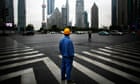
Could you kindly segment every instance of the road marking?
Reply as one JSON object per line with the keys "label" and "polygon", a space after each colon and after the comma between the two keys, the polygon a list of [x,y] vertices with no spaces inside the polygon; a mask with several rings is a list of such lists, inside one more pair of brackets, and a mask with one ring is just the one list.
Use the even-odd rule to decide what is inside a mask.
{"label": "road marking", "polygon": [[[120,52],[129,53],[137,55],[140,55],[140,53],[133,52],[127,51],[123,49],[111,48],[108,49],[112,49]],[[107,48],[109,47],[104,47]]]}
{"label": "road marking", "polygon": [[60,84],[61,82],[61,76],[60,72],[61,74],[60,69],[50,58],[47,58],[43,60],[46,65],[49,69],[53,75],[57,80]]}
{"label": "road marking", "polygon": [[18,48],[12,47],[14,48],[4,48],[0,49],[0,52],[7,51],[13,51],[18,50],[29,49],[31,47],[16,47]]}
{"label": "road marking", "polygon": [[16,77],[21,75],[21,84],[37,84],[35,78],[34,73],[32,68],[28,68],[28,69],[21,70],[16,72],[11,73],[1,76],[0,77],[0,81],[3,81],[11,78]]}
{"label": "road marking", "polygon": [[[75,68],[79,71],[86,75],[93,80],[100,84],[116,84],[111,81],[100,75],[95,72],[94,72],[90,69],[86,67],[75,61],[73,61],[73,64],[74,68]],[[59,55],[60,58],[63,58],[61,57],[63,56]],[[77,56],[77,55],[76,54],[76,56]]]}
{"label": "road marking", "polygon": [[7,55],[0,56],[0,59],[3,58],[13,57],[25,55],[32,54],[36,54],[40,52],[38,51],[32,51],[30,52],[20,53]]}
{"label": "road marking", "polygon": [[122,56],[122,55],[126,57],[130,57],[138,59],[140,59],[140,57],[128,54],[126,54],[118,52],[115,51],[102,48],[97,48],[100,50],[108,53],[120,55]]}
{"label": "road marking", "polygon": [[[130,51],[135,52],[140,52],[140,50],[132,48],[128,48],[127,46],[127,48],[122,46],[115,46],[114,48],[122,49]],[[140,54],[140,53],[139,53],[139,54]]]}
{"label": "road marking", "polygon": [[31,48],[29,47],[7,47],[3,48],[0,48],[0,52],[2,50],[6,50],[13,49],[11,50],[15,49],[19,49],[26,48]]}
{"label": "road marking", "polygon": [[21,52],[30,51],[35,50],[33,49],[25,49],[23,50],[18,50],[5,52],[1,52],[0,55],[4,54],[8,54]]}
{"label": "road marking", "polygon": [[114,55],[100,51],[91,49],[91,51],[96,53],[104,55],[115,58],[127,61],[134,63],[140,64],[140,62],[132,59],[130,59],[116,55]]}
{"label": "road marking", "polygon": [[[117,69],[104,64],[96,61],[94,60],[92,60],[84,56],[78,55],[76,53],[76,57],[78,57],[78,58],[86,61],[101,68],[105,70],[109,71],[113,73],[121,76],[130,80],[139,84],[140,82],[140,78],[137,77],[127,73],[119,70]],[[105,83],[103,84],[107,84],[109,83]]]}
{"label": "road marking", "polygon": [[99,55],[95,54],[85,51],[81,52],[87,55],[92,56],[98,58],[102,60],[104,60],[108,62],[113,63],[126,68],[137,71],[138,72],[140,72],[140,68],[135,67],[127,64],[125,63],[120,62],[115,60],[104,57],[103,57]]}
{"label": "road marking", "polygon": [[24,65],[34,63],[41,61],[43,61],[43,60],[48,58],[46,57],[41,57],[43,58],[39,58],[31,60],[20,62],[6,65],[0,67],[0,70],[9,69],[7,68],[12,68]]}
{"label": "road marking", "polygon": [[23,60],[26,59],[33,58],[45,55],[41,53],[40,54],[30,55],[29,56],[17,57],[4,60],[1,60],[0,63],[8,62],[13,61]]}

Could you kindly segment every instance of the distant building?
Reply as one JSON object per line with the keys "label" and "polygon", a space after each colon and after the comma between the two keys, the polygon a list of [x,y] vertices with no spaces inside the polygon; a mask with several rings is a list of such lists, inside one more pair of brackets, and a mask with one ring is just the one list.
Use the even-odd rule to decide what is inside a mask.
{"label": "distant building", "polygon": [[83,12],[82,17],[82,24],[83,22],[82,27],[84,28],[88,28],[89,26],[88,18],[88,14],[85,10],[85,12]]}
{"label": "distant building", "polygon": [[62,15],[57,7],[54,12],[50,15],[49,15],[47,20],[48,22],[47,21],[47,26],[49,29],[53,27],[51,26],[55,26],[54,25],[58,28],[61,28],[62,26]]}
{"label": "distant building", "polygon": [[66,5],[62,7],[62,21],[63,27],[68,26],[69,26],[69,5],[68,0],[66,0]]}
{"label": "distant building", "polygon": [[82,20],[82,15],[84,11],[84,0],[76,0],[76,21],[74,22],[76,22],[75,26],[80,27],[82,27],[82,23],[83,25]]}
{"label": "distant building", "polygon": [[122,26],[120,25],[124,26],[131,25],[135,23],[137,22],[135,21],[138,21],[140,17],[140,0],[112,0],[112,25],[117,25]]}
{"label": "distant building", "polygon": [[26,26],[26,0],[18,0],[18,31],[20,32],[24,31],[24,30]]}
{"label": "distant building", "polygon": [[[4,25],[3,24],[4,21],[5,23],[6,19],[4,15],[5,5],[5,0],[1,0],[0,5],[0,26]],[[1,30],[1,26],[0,28]]]}
{"label": "distant building", "polygon": [[99,19],[98,6],[94,3],[91,10],[91,28],[98,29],[99,25]]}
{"label": "distant building", "polygon": [[54,5],[55,7],[54,3],[55,5],[55,0],[47,0],[47,14],[49,15],[53,13],[54,11]]}
{"label": "distant building", "polygon": [[12,23],[14,26],[14,13],[13,0],[5,0],[5,4],[6,2],[5,6],[8,10],[8,15],[6,17],[6,23]]}

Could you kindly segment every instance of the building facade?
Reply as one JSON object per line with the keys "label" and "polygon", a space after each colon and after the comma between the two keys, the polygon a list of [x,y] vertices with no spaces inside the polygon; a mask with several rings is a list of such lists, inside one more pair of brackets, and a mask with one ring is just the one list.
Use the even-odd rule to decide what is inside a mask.
{"label": "building facade", "polygon": [[13,0],[5,0],[6,3],[5,6],[8,10],[8,15],[6,17],[6,23],[12,23],[10,24],[14,25],[14,13]]}
{"label": "building facade", "polygon": [[55,5],[55,0],[47,0],[47,14],[49,15],[53,13],[54,11],[54,5],[55,7],[54,3]]}
{"label": "building facade", "polygon": [[75,26],[80,27],[81,27],[82,23],[82,15],[84,11],[84,0],[76,0],[76,18],[75,16],[76,21],[74,22],[76,22]]}
{"label": "building facade", "polygon": [[82,24],[83,22],[82,27],[84,28],[88,28],[89,26],[88,18],[88,14],[85,10],[82,15]]}
{"label": "building facade", "polygon": [[21,32],[25,30],[26,24],[26,0],[18,0],[18,31]]}
{"label": "building facade", "polygon": [[117,1],[118,0],[112,0],[112,25],[115,25],[113,26],[117,25],[117,3],[116,5]]}
{"label": "building facade", "polygon": [[91,10],[91,28],[98,29],[99,25],[99,19],[98,6],[94,3]]}
{"label": "building facade", "polygon": [[[6,20],[4,12],[5,8],[5,0],[1,0],[0,7],[0,26],[3,26],[3,24]],[[1,29],[3,27],[0,27],[0,31]]]}

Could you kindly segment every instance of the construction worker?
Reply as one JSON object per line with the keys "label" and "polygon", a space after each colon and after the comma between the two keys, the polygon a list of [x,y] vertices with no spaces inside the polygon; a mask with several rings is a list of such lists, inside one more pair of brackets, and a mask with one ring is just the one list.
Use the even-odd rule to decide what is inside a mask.
{"label": "construction worker", "polygon": [[61,77],[62,81],[65,80],[67,80],[67,83],[74,83],[73,79],[72,81],[71,78],[71,74],[72,66],[74,55],[74,48],[73,43],[69,36],[70,36],[71,31],[70,30],[69,28],[65,28],[64,31],[64,36],[60,41],[59,46],[60,52],[62,56],[61,72]]}

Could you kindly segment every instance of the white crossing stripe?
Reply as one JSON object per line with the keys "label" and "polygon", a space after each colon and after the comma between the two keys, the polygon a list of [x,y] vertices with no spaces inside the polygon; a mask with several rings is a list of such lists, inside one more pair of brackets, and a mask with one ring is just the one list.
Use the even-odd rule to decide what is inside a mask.
{"label": "white crossing stripe", "polygon": [[1,76],[0,77],[0,81],[6,80],[14,77],[21,76],[21,84],[37,84],[35,78],[34,73],[32,68],[27,68],[29,69],[22,70],[15,72],[11,73]]}
{"label": "white crossing stripe", "polygon": [[15,67],[24,65],[34,63],[41,61],[44,61],[42,60],[47,59],[47,57],[41,57],[43,58],[39,58],[31,60],[20,62],[6,65],[0,67],[0,70],[2,70],[10,68],[14,68]]}
{"label": "white crossing stripe", "polygon": [[[130,51],[127,51],[123,49],[111,48],[111,47],[109,48],[117,51],[126,53],[130,53]],[[131,53],[136,55],[140,55],[140,53],[132,52]],[[109,47],[104,47],[107,48]]]}
{"label": "white crossing stripe", "polygon": [[139,59],[140,59],[140,57],[128,54],[117,52],[112,50],[101,48],[99,48],[99,50],[107,52],[113,54],[118,54],[123,56],[128,57]]}
{"label": "white crossing stripe", "polygon": [[26,59],[33,58],[45,55],[41,53],[33,55],[32,55],[20,57],[10,58],[11,59],[1,60],[0,63],[2,63],[12,61],[14,61]]}
{"label": "white crossing stripe", "polygon": [[[86,75],[93,80],[100,84],[115,84],[115,83],[98,74],[95,72],[94,72],[90,69],[82,65],[75,61],[73,61],[73,64],[74,68],[75,68],[81,72]],[[63,58],[61,57],[63,56],[59,55],[60,58]],[[77,56],[77,55],[76,54],[76,56]]]}
{"label": "white crossing stripe", "polygon": [[[16,49],[22,49],[22,47],[5,47],[6,48],[0,48],[0,50],[8,50],[11,49],[9,50],[13,49],[11,50]],[[23,47],[24,48],[31,48],[29,47]]]}
{"label": "white crossing stripe", "polygon": [[36,54],[40,52],[38,51],[32,51],[28,52],[20,53],[7,55],[0,56],[0,60],[2,58],[14,57],[18,56],[31,54]]}
{"label": "white crossing stripe", "polygon": [[[96,61],[94,60],[92,60],[84,56],[78,55],[76,53],[76,56],[80,59],[84,60],[88,62],[101,68],[105,70],[109,71],[113,73],[121,76],[130,80],[139,84],[140,82],[140,78],[137,77],[127,73],[119,70],[110,66],[104,64]],[[105,83],[103,84],[107,84],[109,83]]]}
{"label": "white crossing stripe", "polygon": [[[135,52],[140,52],[140,50],[132,48],[120,46],[116,46],[113,48],[117,48],[126,50],[130,51]],[[140,53],[139,53],[139,54],[140,54]]]}
{"label": "white crossing stripe", "polygon": [[24,47],[20,48],[22,47],[16,47],[18,48],[12,47],[14,48],[6,48],[0,49],[0,52],[7,51],[11,51],[24,49],[29,49],[31,47]]}
{"label": "white crossing stripe", "polygon": [[61,76],[60,72],[61,74],[60,69],[50,58],[47,57],[47,58],[43,60],[46,65],[49,69],[53,75],[57,80],[60,84],[61,82]]}
{"label": "white crossing stripe", "polygon": [[138,71],[136,72],[140,72],[140,68],[135,67],[122,62],[120,62],[116,60],[111,59],[104,57],[103,57],[100,55],[95,54],[85,51],[81,52],[87,55],[95,57],[99,59],[104,60],[108,62],[113,63],[120,66],[133,70]]}
{"label": "white crossing stripe", "polygon": [[5,52],[1,52],[0,55],[4,54],[8,54],[21,52],[30,51],[35,50],[33,49],[25,49],[23,50],[18,50]]}
{"label": "white crossing stripe", "polygon": [[114,55],[100,51],[91,49],[91,51],[96,53],[104,55],[115,58],[124,60],[134,63],[140,64],[140,62],[135,60],[123,57],[116,55]]}

